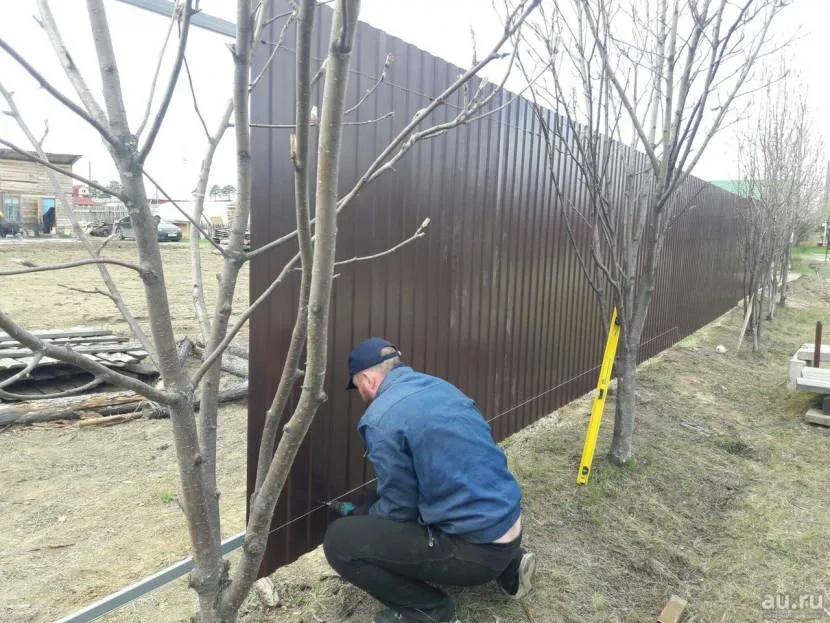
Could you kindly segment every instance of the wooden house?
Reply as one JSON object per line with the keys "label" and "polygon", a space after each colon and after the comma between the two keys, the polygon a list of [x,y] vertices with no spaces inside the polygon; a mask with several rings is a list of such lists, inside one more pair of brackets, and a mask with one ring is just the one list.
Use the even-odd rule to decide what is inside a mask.
{"label": "wooden house", "polygon": [[[6,223],[15,223],[24,231],[46,233],[68,231],[72,226],[61,202],[57,200],[56,194],[48,174],[49,169],[10,149],[0,149],[0,209]],[[73,164],[81,157],[80,155],[47,153],[48,161],[63,170],[71,172]],[[68,201],[72,202],[72,179],[64,175],[57,174],[59,184],[64,195]]]}

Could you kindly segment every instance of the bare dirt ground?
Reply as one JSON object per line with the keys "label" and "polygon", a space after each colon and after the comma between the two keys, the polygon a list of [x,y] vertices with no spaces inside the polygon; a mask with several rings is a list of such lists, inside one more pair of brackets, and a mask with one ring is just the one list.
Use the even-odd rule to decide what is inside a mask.
{"label": "bare dirt ground", "polygon": [[[50,621],[69,613],[187,556],[190,545],[177,499],[180,488],[168,420],[142,420],[135,426],[125,425],[96,429],[49,426],[5,429],[0,437],[0,621]],[[0,308],[32,329],[89,325],[127,334],[128,329],[112,303],[104,296],[81,294],[61,286],[89,289],[102,285],[96,267],[0,278]],[[242,405],[222,406],[218,449],[224,537],[243,530],[245,515],[246,407]],[[198,337],[190,290],[190,254],[188,244],[163,244],[162,249],[176,336]],[[19,242],[0,239],[0,270],[19,267],[14,261],[22,258],[40,265],[61,263],[87,257],[78,242]],[[164,598],[148,597],[148,618],[157,621],[178,620],[168,611],[188,612],[192,607],[191,597],[182,585]],[[140,323],[147,320],[141,285],[132,270],[112,268],[128,304]],[[209,246],[203,249],[208,302],[213,300],[219,260]],[[129,261],[135,260],[135,243],[122,242],[109,245],[107,256]],[[248,297],[247,268],[241,276],[235,310],[243,309]],[[129,607],[114,616],[111,620],[137,620]],[[240,342],[248,341],[245,329]]]}
{"label": "bare dirt ground", "polygon": [[[637,463],[615,469],[598,456],[590,485],[577,488],[575,478],[591,397],[580,399],[505,441],[510,463],[523,485],[526,544],[540,556],[537,588],[523,605],[504,598],[492,586],[456,591],[462,623],[653,622],[672,593],[689,599],[686,623],[739,623],[780,619],[800,622],[830,620],[830,543],[828,539],[830,430],[804,424],[801,416],[813,397],[786,391],[787,360],[800,344],[811,341],[814,322],[830,316],[830,269],[814,260],[805,276],[793,285],[789,303],[765,329],[763,352],[733,351],[742,319],[736,309],[642,367],[638,394]],[[41,428],[9,429],[0,434],[0,617],[4,621],[49,621],[184,557],[189,547],[176,497],[178,490],[167,421],[141,420],[106,429]],[[281,605],[268,609],[252,596],[241,618],[248,623],[364,623],[378,604],[333,576],[317,551],[273,575]],[[107,303],[53,287],[56,279],[28,276],[12,288],[4,278],[1,308],[23,314],[30,327],[95,323],[118,330],[119,322]],[[220,480],[225,536],[243,529],[245,409],[237,406],[224,409],[220,431]],[[108,621],[184,621],[192,612],[192,599],[182,579],[104,618]],[[165,247],[177,303],[177,332],[193,334],[187,250],[179,246]],[[50,259],[17,245],[0,244],[0,267],[8,266],[9,256],[56,262],[79,256],[81,250],[57,245],[41,247]],[[763,607],[769,595],[814,598],[805,607],[775,611]],[[608,402],[598,453],[609,447],[613,402]],[[717,343],[729,347],[725,356],[714,353]],[[117,253],[131,253],[127,243]]]}

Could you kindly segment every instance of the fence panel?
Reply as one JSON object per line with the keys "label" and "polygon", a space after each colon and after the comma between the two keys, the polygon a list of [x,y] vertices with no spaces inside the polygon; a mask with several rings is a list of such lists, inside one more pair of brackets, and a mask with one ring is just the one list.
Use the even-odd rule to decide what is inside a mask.
{"label": "fence panel", "polygon": [[[408,237],[427,216],[433,221],[426,237],[381,260],[344,266],[334,283],[326,403],[322,406],[303,445],[275,514],[272,534],[262,573],[292,560],[319,543],[331,516],[319,504],[362,485],[371,477],[355,427],[363,410],[356,393],[345,393],[347,354],[355,342],[375,334],[396,341],[407,361],[419,369],[445,377],[475,398],[492,424],[495,437],[500,440],[592,388],[601,357],[605,323],[570,244],[549,171],[552,166],[563,172],[565,196],[585,202],[586,190],[578,181],[577,168],[562,154],[547,153],[531,105],[504,92],[492,101],[493,115],[416,146],[389,172],[377,179],[339,218],[338,259],[379,252]],[[741,293],[735,215],[737,197],[691,177],[678,194],[678,205],[689,206],[668,238],[653,305],[644,336],[643,358],[652,356],[731,308]],[[458,75],[458,68],[361,23],[350,79],[348,102],[353,106],[375,82],[388,52],[396,57],[383,84],[347,121],[367,121],[395,112],[377,123],[345,127],[340,185],[345,191],[410,118]],[[251,317],[248,490],[251,494],[264,416],[279,379],[296,312],[296,274]],[[288,156],[289,130],[254,129],[252,149],[255,164],[251,232],[255,249],[294,229],[292,168]],[[294,119],[293,34],[287,34],[284,47],[252,96],[252,121],[271,124],[290,124]],[[251,300],[263,293],[297,247],[291,242],[254,259],[251,266]],[[317,64],[324,58],[331,11],[319,8],[314,53]],[[632,152],[616,145],[615,192],[622,199],[623,161]],[[461,103],[461,94],[437,109],[432,122],[450,119]],[[590,232],[577,228],[573,234],[584,249]],[[276,41],[281,23],[276,22],[264,38]],[[269,47],[257,51],[258,64],[271,52]],[[555,123],[555,114],[547,110],[548,123]]]}

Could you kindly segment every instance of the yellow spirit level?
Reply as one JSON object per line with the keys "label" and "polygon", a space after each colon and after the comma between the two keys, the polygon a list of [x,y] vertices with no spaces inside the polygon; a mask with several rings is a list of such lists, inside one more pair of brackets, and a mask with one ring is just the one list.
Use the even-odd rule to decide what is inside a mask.
{"label": "yellow spirit level", "polygon": [[597,386],[597,392],[594,399],[577,478],[577,484],[582,485],[587,484],[590,474],[607,394],[620,334],[620,327],[617,317],[617,311],[614,307],[612,314],[608,336],[599,375]]}

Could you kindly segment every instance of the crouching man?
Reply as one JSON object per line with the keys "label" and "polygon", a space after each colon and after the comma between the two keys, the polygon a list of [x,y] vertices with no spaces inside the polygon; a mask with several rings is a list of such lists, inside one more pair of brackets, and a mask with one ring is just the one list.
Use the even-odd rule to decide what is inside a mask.
{"label": "crouching man", "polygon": [[387,607],[373,617],[374,623],[455,623],[455,609],[451,598],[435,585],[476,586],[495,580],[504,592],[519,600],[529,592],[536,564],[534,555],[522,550],[521,491],[507,466],[505,455],[493,440],[490,428],[472,400],[448,382],[416,371],[401,362],[401,353],[387,340],[372,338],[359,343],[349,355],[349,389],[356,389],[368,406],[358,425],[377,477],[377,500],[364,516],[350,516],[334,522],[325,534],[324,549],[329,563],[343,578],[371,594]]}

